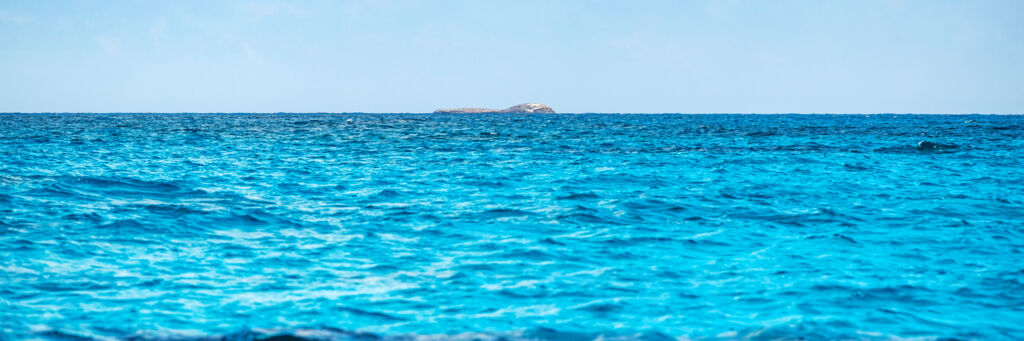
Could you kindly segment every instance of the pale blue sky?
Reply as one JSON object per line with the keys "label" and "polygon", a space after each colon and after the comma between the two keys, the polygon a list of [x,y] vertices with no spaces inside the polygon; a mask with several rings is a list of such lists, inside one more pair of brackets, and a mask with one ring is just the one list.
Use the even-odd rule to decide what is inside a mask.
{"label": "pale blue sky", "polygon": [[545,102],[561,112],[827,112],[1024,113],[1024,1],[931,0],[913,1],[761,1],[510,1],[60,1],[0,0],[0,111],[116,112],[428,112],[440,107],[467,106],[502,107],[524,102]]}

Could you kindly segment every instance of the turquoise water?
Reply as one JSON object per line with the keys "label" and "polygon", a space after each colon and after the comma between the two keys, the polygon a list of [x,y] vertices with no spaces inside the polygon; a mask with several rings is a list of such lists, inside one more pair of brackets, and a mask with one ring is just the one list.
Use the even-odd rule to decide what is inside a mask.
{"label": "turquoise water", "polygon": [[337,114],[225,115],[204,114],[42,115],[2,114],[0,118],[0,325],[4,339],[156,339],[225,338],[243,340],[279,335],[341,340],[526,339],[574,340],[607,339],[887,339],[891,338],[1022,339],[1024,330],[1024,116],[829,115],[512,115]]}

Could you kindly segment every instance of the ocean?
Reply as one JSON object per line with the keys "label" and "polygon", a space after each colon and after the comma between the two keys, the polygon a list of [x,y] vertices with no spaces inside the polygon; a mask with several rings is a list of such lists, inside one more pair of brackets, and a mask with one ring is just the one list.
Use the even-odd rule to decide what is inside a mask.
{"label": "ocean", "polygon": [[263,338],[353,340],[451,340],[922,339],[1024,339],[1024,116],[962,115],[736,115],[506,114],[470,115],[395,114],[0,114],[0,339],[87,340],[251,340]]}

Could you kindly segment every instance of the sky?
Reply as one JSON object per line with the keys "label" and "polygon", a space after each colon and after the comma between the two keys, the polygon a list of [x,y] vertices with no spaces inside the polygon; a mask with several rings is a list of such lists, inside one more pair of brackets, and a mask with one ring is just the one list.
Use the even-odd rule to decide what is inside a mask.
{"label": "sky", "polygon": [[502,108],[525,102],[545,103],[559,112],[714,113],[1024,113],[1024,1],[946,0],[845,0],[603,1],[599,0],[335,1],[60,1],[0,0],[0,112],[430,112],[435,109],[464,106]]}

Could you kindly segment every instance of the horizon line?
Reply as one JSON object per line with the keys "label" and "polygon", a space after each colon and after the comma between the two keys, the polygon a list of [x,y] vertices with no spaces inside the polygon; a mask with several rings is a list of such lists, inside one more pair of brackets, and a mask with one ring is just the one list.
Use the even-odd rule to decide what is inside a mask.
{"label": "horizon line", "polygon": [[423,112],[368,112],[364,111],[340,112],[289,112],[285,111],[271,112],[190,112],[186,111],[178,112],[167,112],[153,111],[149,112],[137,111],[84,112],[49,112],[45,111],[33,112],[24,112],[11,111],[7,112],[0,112],[0,115],[21,114],[28,114],[32,115],[45,114],[94,114],[98,115],[107,114],[159,114],[164,115],[187,114],[222,114],[226,115],[249,114],[404,114],[427,115],[514,115],[584,115],[588,114],[625,115],[1007,115],[1011,116],[1018,115],[1024,115],[1024,112],[1012,113],[991,113],[977,112],[969,113],[885,112],[860,113],[856,112],[570,112],[548,113],[445,113]]}

